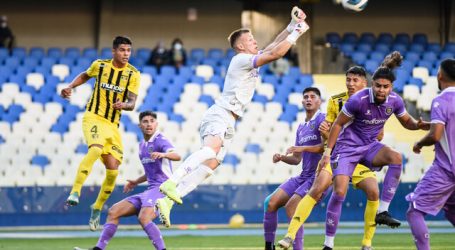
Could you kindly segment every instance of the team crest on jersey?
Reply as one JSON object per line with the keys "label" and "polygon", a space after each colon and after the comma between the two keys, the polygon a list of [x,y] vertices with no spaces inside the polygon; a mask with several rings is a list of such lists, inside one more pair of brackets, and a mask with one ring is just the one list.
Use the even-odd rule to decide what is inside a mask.
{"label": "team crest on jersey", "polygon": [[314,130],[315,126],[315,124],[314,123],[310,123],[310,129],[313,130]]}
{"label": "team crest on jersey", "polygon": [[154,151],[154,147],[153,146],[149,146],[147,149],[147,151],[150,153],[148,154],[152,154]]}
{"label": "team crest on jersey", "polygon": [[387,107],[385,111],[387,115],[391,115],[393,112],[393,111],[392,107]]}
{"label": "team crest on jersey", "polygon": [[365,114],[366,115],[371,115],[371,111],[372,110],[368,109]]}
{"label": "team crest on jersey", "polygon": [[124,81],[128,80],[128,76],[126,75],[122,75],[121,78],[121,80],[125,80]]}

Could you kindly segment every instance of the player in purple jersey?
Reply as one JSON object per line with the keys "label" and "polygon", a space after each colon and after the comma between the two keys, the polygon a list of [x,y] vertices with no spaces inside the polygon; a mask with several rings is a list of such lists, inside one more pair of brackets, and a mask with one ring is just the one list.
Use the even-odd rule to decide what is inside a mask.
{"label": "player in purple jersey", "polygon": [[[273,154],[273,162],[276,163],[280,161],[293,165],[297,165],[302,161],[302,172],[297,176],[290,178],[280,186],[264,200],[264,228],[265,250],[271,250],[275,249],[274,243],[278,220],[277,210],[286,205],[286,210],[289,218],[291,218],[296,206],[311,186],[313,182],[316,168],[323,151],[323,145],[320,133],[318,129],[320,124],[325,118],[325,114],[321,113],[319,109],[321,104],[320,92],[318,88],[308,87],[303,92],[303,99],[302,103],[306,112],[306,118],[304,123],[300,124],[297,130],[295,145],[287,150],[287,155],[277,154]],[[303,249],[303,228],[301,228],[294,242],[293,249],[298,250]]]}
{"label": "player in purple jersey", "polygon": [[[402,58],[399,52],[393,52],[385,58],[383,64],[374,72],[372,87],[358,92],[347,101],[332,128],[328,140],[326,149],[320,163],[320,168],[324,167],[330,162],[334,177],[334,188],[327,209],[327,220],[332,222],[335,233],[340,218],[342,205],[346,194],[349,181],[356,164],[360,163],[374,170],[380,170],[384,165],[389,165],[385,178],[384,186],[385,192],[381,192],[381,201],[391,201],[398,186],[402,170],[402,159],[400,153],[377,141],[377,136],[390,116],[394,114],[403,126],[408,130],[429,129],[429,123],[413,119],[406,111],[402,98],[392,91],[394,78],[393,69],[401,64]],[[336,145],[332,153],[332,148]]]}
{"label": "player in purple jersey", "polygon": [[[135,180],[129,180],[125,186],[123,192],[127,193],[133,190],[137,185],[146,181],[148,182],[148,188],[142,193],[130,196],[115,204],[109,210],[108,217],[96,246],[89,250],[100,250],[105,249],[110,240],[112,239],[116,231],[121,217],[126,217],[136,215],[142,227],[156,249],[161,250],[166,249],[160,230],[152,221],[157,217],[156,204],[157,199],[165,197],[159,190],[159,186],[168,178],[168,174],[172,171],[171,161],[179,161],[181,158],[179,154],[174,152],[174,148],[170,142],[157,130],[158,123],[156,119],[156,114],[150,111],[145,111],[140,113],[139,117],[140,127],[144,137],[139,146],[139,154],[145,173]],[[76,246],[73,250],[84,250]]]}
{"label": "player in purple jersey", "polygon": [[[327,209],[326,221],[331,224],[335,235],[341,212],[342,204],[346,194],[349,182],[356,165],[360,163],[374,170],[380,170],[385,164],[389,166],[385,177],[384,188],[386,192],[381,193],[381,201],[392,200],[399,183],[402,169],[402,159],[400,153],[381,143],[377,140],[377,136],[383,128],[385,123],[393,113],[403,126],[408,130],[429,129],[429,122],[417,121],[406,112],[402,98],[392,91],[392,84],[395,79],[393,69],[401,64],[402,58],[399,52],[393,52],[385,58],[383,62],[373,75],[373,87],[362,90],[351,96],[342,109],[331,129],[327,142],[327,147],[319,164],[319,171],[330,163],[333,174],[333,191]],[[291,236],[287,235],[283,241],[292,242]],[[291,223],[297,223],[298,217],[294,217]]]}
{"label": "player in purple jersey", "polygon": [[435,158],[431,166],[417,185],[414,191],[405,197],[410,203],[406,216],[412,232],[418,250],[430,250],[429,232],[424,220],[425,214],[436,215],[442,207],[446,217],[455,227],[455,108],[455,59],[447,59],[442,61],[437,76],[439,87],[442,92],[432,101],[431,116],[431,124],[430,131],[422,139],[415,143],[413,150],[416,153],[420,153],[421,147],[435,145]]}

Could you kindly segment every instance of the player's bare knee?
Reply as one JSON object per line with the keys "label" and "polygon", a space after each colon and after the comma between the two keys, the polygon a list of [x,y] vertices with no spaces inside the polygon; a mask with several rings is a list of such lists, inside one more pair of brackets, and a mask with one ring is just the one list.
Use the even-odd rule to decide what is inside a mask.
{"label": "player's bare knee", "polygon": [[154,218],[149,217],[151,216],[141,214],[138,216],[138,220],[140,224],[144,227],[150,223],[153,219]]}
{"label": "player's bare knee", "polygon": [[114,207],[109,208],[108,213],[108,220],[117,220],[120,216],[120,211],[116,206],[112,206]]}
{"label": "player's bare knee", "polygon": [[324,191],[324,190],[321,189],[321,187],[316,185],[317,186],[313,186],[308,193],[308,195],[312,197],[313,199],[317,201],[320,200]]}

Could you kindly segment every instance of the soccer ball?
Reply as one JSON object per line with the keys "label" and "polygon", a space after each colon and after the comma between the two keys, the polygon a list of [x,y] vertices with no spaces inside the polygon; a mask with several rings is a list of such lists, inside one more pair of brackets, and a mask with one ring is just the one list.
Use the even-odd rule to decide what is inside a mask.
{"label": "soccer ball", "polygon": [[342,5],[344,8],[345,9],[350,11],[359,12],[363,10],[366,6],[368,2],[368,0],[342,0]]}

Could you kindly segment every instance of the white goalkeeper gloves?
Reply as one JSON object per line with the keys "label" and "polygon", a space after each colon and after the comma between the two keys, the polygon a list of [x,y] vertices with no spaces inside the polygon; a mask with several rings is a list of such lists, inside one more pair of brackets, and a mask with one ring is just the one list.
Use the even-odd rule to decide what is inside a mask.
{"label": "white goalkeeper gloves", "polygon": [[301,9],[296,6],[295,5],[291,11],[291,20],[286,29],[290,34],[293,31],[296,24],[305,20],[306,16],[306,15]]}
{"label": "white goalkeeper gloves", "polygon": [[292,44],[295,44],[299,37],[309,29],[309,28],[308,24],[304,21],[303,21],[296,24],[295,24],[294,28],[291,33],[287,36],[286,40]]}

